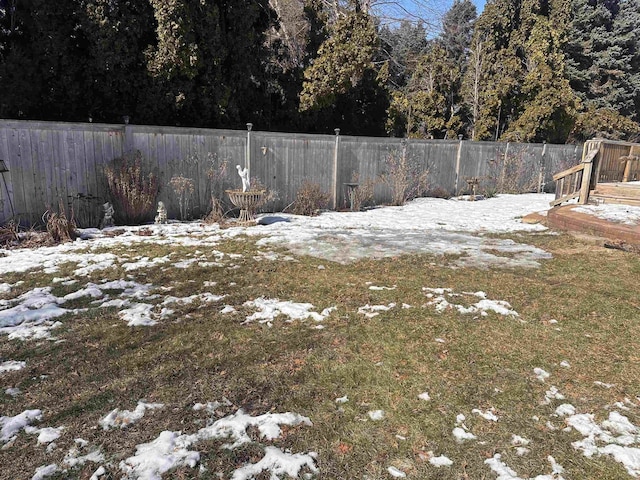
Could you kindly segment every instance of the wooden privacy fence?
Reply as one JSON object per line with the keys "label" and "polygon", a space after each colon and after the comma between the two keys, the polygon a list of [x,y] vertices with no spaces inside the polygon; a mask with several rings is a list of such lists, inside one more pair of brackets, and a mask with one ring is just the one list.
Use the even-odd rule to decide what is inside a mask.
{"label": "wooden privacy fence", "polygon": [[[251,178],[256,178],[277,195],[265,207],[265,211],[280,211],[293,203],[298,190],[305,181],[316,183],[330,195],[332,208],[343,208],[347,203],[346,185],[357,175],[360,181],[376,178],[386,170],[388,155],[403,155],[420,169],[428,171],[430,189],[455,194],[465,190],[469,177],[479,177],[481,189],[536,191],[551,183],[552,173],[578,163],[581,147],[569,145],[520,144],[442,140],[405,140],[397,138],[354,137],[335,135],[320,135],[152,126],[66,123],[0,120],[0,159],[5,161],[7,171],[0,173],[0,225],[13,218],[25,225],[36,224],[48,208],[57,208],[59,203],[73,208],[77,221],[84,227],[98,225],[102,211],[101,205],[110,198],[103,170],[111,161],[128,153],[141,152],[147,170],[158,176],[160,188],[159,197],[167,206],[170,217],[178,218],[178,197],[168,184],[174,176],[183,176],[194,181],[190,213],[193,218],[203,217],[210,208],[212,194],[226,202],[224,190],[241,186],[234,165],[249,166]],[[383,203],[389,200],[391,192],[379,186],[375,191],[375,203]],[[212,183],[212,173],[220,173],[223,163],[228,167],[217,183]]]}

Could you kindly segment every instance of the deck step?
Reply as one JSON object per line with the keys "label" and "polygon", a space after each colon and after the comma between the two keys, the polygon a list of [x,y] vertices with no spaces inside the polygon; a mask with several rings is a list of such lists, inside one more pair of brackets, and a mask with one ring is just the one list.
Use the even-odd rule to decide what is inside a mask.
{"label": "deck step", "polygon": [[635,183],[634,184],[616,183],[599,183],[593,192],[593,194],[598,195],[609,196],[621,198],[627,197],[640,198],[640,185]]}
{"label": "deck step", "polygon": [[589,199],[589,203],[604,204],[622,204],[634,206],[640,206],[640,197],[636,194],[635,198],[627,196],[605,195],[599,194],[594,192],[590,195]]}

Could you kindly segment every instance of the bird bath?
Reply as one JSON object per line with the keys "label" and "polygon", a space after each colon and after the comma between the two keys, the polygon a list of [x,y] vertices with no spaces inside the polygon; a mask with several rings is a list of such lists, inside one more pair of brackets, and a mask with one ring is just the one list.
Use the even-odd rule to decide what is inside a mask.
{"label": "bird bath", "polygon": [[239,190],[226,190],[230,200],[236,207],[240,208],[239,222],[242,224],[249,224],[255,222],[255,210],[264,203],[266,190],[243,191]]}

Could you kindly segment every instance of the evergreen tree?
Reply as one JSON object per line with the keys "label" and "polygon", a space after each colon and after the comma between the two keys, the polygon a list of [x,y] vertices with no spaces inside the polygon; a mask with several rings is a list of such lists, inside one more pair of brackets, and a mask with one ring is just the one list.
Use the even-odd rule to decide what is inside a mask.
{"label": "evergreen tree", "polygon": [[55,2],[44,0],[24,0],[20,2],[8,2],[4,9],[6,13],[0,20],[2,24],[0,31],[0,81],[2,93],[0,99],[0,116],[7,118],[35,118],[49,120],[86,119],[83,97],[84,93],[83,82],[84,70],[80,59],[86,47],[86,40],[82,32],[77,29],[79,18],[78,3],[72,0],[62,0]]}
{"label": "evergreen tree", "polygon": [[85,104],[87,116],[91,116],[95,121],[120,123],[124,114],[140,122],[142,118],[139,107],[149,93],[150,81],[146,66],[145,50],[153,43],[155,36],[151,19],[153,14],[149,0],[123,0],[116,2],[105,0],[87,0],[84,5],[80,24],[87,40],[87,48],[83,60],[85,73]]}
{"label": "evergreen tree", "polygon": [[477,22],[471,49],[470,66],[465,77],[465,99],[473,115],[472,136],[476,139],[504,138],[519,141],[564,141],[571,129],[577,106],[575,98],[564,76],[565,62],[562,49],[569,16],[567,4],[564,0],[496,0],[488,4]]}
{"label": "evergreen tree", "polygon": [[640,0],[620,0],[618,14],[615,18],[613,26],[613,35],[617,48],[611,53],[615,60],[614,66],[624,72],[622,81],[624,93],[622,101],[624,108],[620,110],[621,114],[628,116],[633,120],[640,123]]}
{"label": "evergreen tree", "polygon": [[523,65],[519,55],[517,33],[520,23],[521,0],[494,0],[487,3],[484,10],[475,23],[474,33],[470,48],[470,63],[463,81],[463,91],[465,104],[471,113],[471,138],[475,140],[488,140],[496,138],[504,131],[507,120],[516,116],[519,108],[518,98],[520,82],[523,76]]}
{"label": "evergreen tree", "polygon": [[389,132],[397,136],[406,135],[410,137],[427,138],[455,138],[461,127],[460,118],[457,114],[456,105],[451,102],[452,97],[451,92],[455,91],[460,75],[460,69],[452,59],[448,58],[446,50],[440,43],[434,42],[427,54],[421,57],[415,70],[406,88],[393,92],[387,128]]}
{"label": "evergreen tree", "polygon": [[389,84],[392,89],[398,89],[404,87],[415,69],[417,63],[420,56],[424,55],[427,49],[427,33],[423,24],[406,21],[401,21],[398,27],[392,28],[386,26],[382,27],[379,32],[380,42],[380,49],[379,53],[380,61],[384,61],[388,62],[389,68]]}
{"label": "evergreen tree", "polygon": [[470,46],[473,34],[474,24],[477,18],[477,13],[476,6],[469,0],[454,0],[453,4],[445,14],[442,23],[442,29],[438,39],[445,49],[448,57],[461,67],[466,64]]}
{"label": "evergreen tree", "polygon": [[521,38],[524,37],[522,48],[526,67],[520,88],[521,108],[518,116],[509,126],[503,137],[516,141],[561,143],[565,141],[572,128],[577,110],[577,99],[571,89],[568,81],[564,76],[565,64],[562,46],[566,25],[567,14],[561,10],[567,4],[560,2],[547,4],[535,1],[526,12],[527,16],[520,29]]}
{"label": "evergreen tree", "polygon": [[351,12],[336,22],[331,35],[319,48],[317,57],[304,73],[305,80],[300,98],[300,107],[302,111],[314,108],[324,107],[334,104],[337,95],[345,94],[362,80],[365,72],[373,68],[373,59],[378,40],[372,18],[364,12]]}
{"label": "evergreen tree", "polygon": [[640,43],[640,2],[636,0],[571,0],[572,20],[566,48],[567,60],[567,73],[571,86],[588,107],[612,109],[622,115],[638,119],[638,50]]}

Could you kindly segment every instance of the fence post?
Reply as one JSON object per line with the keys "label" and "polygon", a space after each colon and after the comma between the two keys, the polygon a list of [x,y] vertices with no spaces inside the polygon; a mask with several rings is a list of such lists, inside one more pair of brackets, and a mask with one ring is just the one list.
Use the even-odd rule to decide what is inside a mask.
{"label": "fence post", "polygon": [[456,157],[455,178],[454,191],[454,195],[458,195],[459,181],[460,168],[461,160],[461,154],[463,143],[461,136],[459,138],[459,143]]}
{"label": "fence post", "polygon": [[246,124],[247,130],[247,140],[246,147],[245,164],[245,168],[247,168],[249,173],[249,178],[251,178],[251,170],[250,166],[251,162],[251,133],[253,125],[252,123],[248,123]]}
{"label": "fence post", "polygon": [[340,132],[340,128],[334,128],[335,138],[333,170],[333,210],[337,210],[339,190],[338,183],[338,162],[339,156]]}
{"label": "fence post", "polygon": [[134,141],[132,128],[129,124],[130,117],[126,115],[123,116],[124,126],[124,138],[123,153],[126,155],[132,155],[134,152]]}
{"label": "fence post", "polygon": [[538,188],[537,193],[542,193],[545,184],[544,180],[546,167],[546,151],[547,145],[545,140],[543,146],[541,157],[539,173]]}
{"label": "fence post", "polygon": [[502,168],[501,171],[498,189],[498,192],[503,193],[504,189],[504,184],[506,173],[507,161],[510,143],[511,142],[507,142],[503,156]]}

